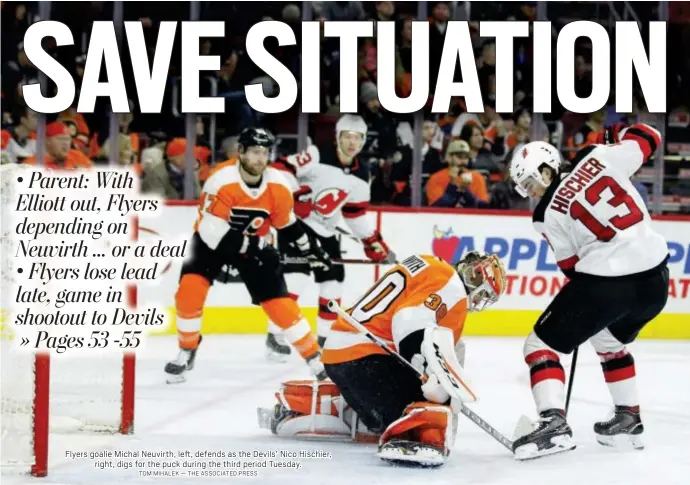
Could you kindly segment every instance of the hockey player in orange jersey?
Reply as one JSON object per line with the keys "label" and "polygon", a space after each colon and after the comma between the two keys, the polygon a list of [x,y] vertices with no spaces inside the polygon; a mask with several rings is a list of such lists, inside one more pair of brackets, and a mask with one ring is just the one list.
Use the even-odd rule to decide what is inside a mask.
{"label": "hockey player in orange jersey", "polygon": [[[379,441],[378,456],[389,462],[404,462],[426,466],[438,466],[445,462],[454,441],[456,403],[451,402],[451,395],[460,396],[463,402],[473,402],[477,398],[464,377],[464,344],[460,338],[468,312],[480,311],[498,301],[506,286],[505,268],[497,256],[471,251],[455,267],[433,256],[413,255],[394,267],[370,288],[347,312],[427,377],[423,384],[415,372],[375,344],[339,316],[325,344],[322,357],[330,382],[287,381],[276,395],[279,402],[271,413],[259,409],[260,424],[282,437],[322,437],[360,441]],[[444,372],[453,374],[462,385],[460,391],[448,389]]]}
{"label": "hockey player in orange jersey", "polygon": [[277,249],[265,243],[264,237],[272,226],[295,245],[314,268],[327,268],[330,262],[318,245],[311,245],[301,225],[295,223],[292,194],[281,172],[267,166],[269,155],[274,143],[274,136],[262,129],[248,127],[239,136],[240,152],[239,163],[225,166],[214,172],[205,183],[199,206],[199,216],[195,224],[190,256],[183,264],[179,286],[175,296],[177,333],[180,350],[178,357],[165,366],[169,384],[183,381],[185,373],[193,368],[199,343],[203,309],[208,291],[224,265],[229,264],[237,269],[254,303],[261,306],[265,313],[282,328],[288,340],[306,360],[315,376],[320,379],[326,378],[320,358],[320,347],[307,321],[303,317],[296,302],[289,298]]}

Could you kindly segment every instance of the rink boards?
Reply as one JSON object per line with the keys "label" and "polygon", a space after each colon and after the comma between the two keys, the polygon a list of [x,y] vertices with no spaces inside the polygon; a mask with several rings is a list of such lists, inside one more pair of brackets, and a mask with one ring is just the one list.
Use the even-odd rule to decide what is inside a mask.
{"label": "rink boards", "polygon": [[[421,212],[398,208],[378,208],[367,214],[399,258],[415,253],[433,254],[453,263],[468,251],[476,249],[499,254],[506,266],[508,275],[507,292],[491,310],[468,316],[466,335],[501,336],[518,336],[527,334],[540,314],[565,281],[545,240],[533,230],[529,213],[522,212],[426,209]],[[654,220],[654,228],[665,236],[669,244],[671,280],[668,303],[663,313],[643,330],[642,337],[672,339],[690,339],[690,218],[666,216]],[[268,321],[260,308],[252,306],[248,293],[241,282],[220,283],[216,282],[210,291],[204,312],[202,332],[207,333],[263,333]],[[189,234],[198,213],[197,205],[186,202],[169,202],[160,217],[140,222],[140,239],[161,237],[176,240]],[[138,288],[139,304],[155,304],[168,308],[174,323],[174,296],[179,278],[181,261],[173,261],[168,271],[155,281]],[[386,266],[366,265],[348,265],[346,269],[343,303],[347,305],[355,300],[386,270]],[[311,282],[298,300],[306,317],[314,324],[319,289]],[[343,236],[342,243],[345,258],[364,258],[361,244]],[[174,324],[163,333],[174,333]]]}

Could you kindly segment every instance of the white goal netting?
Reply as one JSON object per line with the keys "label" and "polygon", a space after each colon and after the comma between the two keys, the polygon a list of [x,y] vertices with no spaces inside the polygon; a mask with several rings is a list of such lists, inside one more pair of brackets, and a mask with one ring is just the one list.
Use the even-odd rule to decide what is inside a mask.
{"label": "white goal netting", "polygon": [[33,473],[40,476],[47,474],[49,453],[58,458],[66,449],[85,450],[85,439],[95,434],[125,432],[131,432],[133,415],[134,357],[113,352],[85,357],[72,358],[68,356],[37,354],[21,346],[12,321],[12,311],[18,306],[14,301],[17,282],[16,269],[12,262],[16,248],[12,241],[12,209],[16,203],[15,182],[20,175],[28,181],[31,171],[21,165],[1,165],[0,170],[0,184],[2,203],[0,221],[2,239],[0,258],[2,268],[0,296],[0,404],[1,408],[0,423],[1,436],[0,455],[3,473]]}

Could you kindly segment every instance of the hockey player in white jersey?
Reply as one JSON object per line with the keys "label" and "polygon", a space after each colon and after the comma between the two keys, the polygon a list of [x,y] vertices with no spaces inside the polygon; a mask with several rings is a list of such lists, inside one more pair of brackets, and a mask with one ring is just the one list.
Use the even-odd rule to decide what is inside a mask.
{"label": "hockey player in white jersey", "polygon": [[593,424],[596,440],[603,445],[627,445],[641,450],[640,436],[643,432],[633,358],[625,347],[635,339],[642,328],[662,311],[667,301],[669,280],[667,241],[653,229],[650,216],[630,178],[654,152],[661,142],[659,132],[644,124],[636,124],[627,128],[613,127],[600,134],[599,143],[580,150],[572,162],[572,169],[566,173],[562,170],[560,156],[556,148],[544,142],[531,142],[517,152],[511,161],[510,174],[520,194],[540,200],[533,213],[534,228],[547,239],[555,254],[559,267],[570,279],[537,321],[524,346],[525,360],[530,369],[532,392],[540,417],[533,431],[515,441],[513,448],[517,459],[528,459],[575,449],[565,415],[565,374],[557,353],[569,354],[588,339],[600,358],[602,370],[615,407],[611,419]]}
{"label": "hockey player in white jersey", "polygon": [[[342,216],[355,237],[361,240],[367,257],[375,261],[394,261],[395,257],[379,233],[365,216],[370,199],[369,168],[357,158],[366,140],[367,126],[361,116],[346,114],[339,119],[336,125],[334,144],[321,148],[311,144],[306,151],[285,157],[271,166],[285,171],[292,183],[295,200],[294,209],[312,242],[316,241],[332,260],[342,258],[336,228]],[[278,246],[285,263],[284,270],[290,296],[297,299],[312,272],[319,287],[319,301],[317,323],[317,333],[322,346],[336,317],[328,308],[328,301],[332,299],[340,301],[345,273],[343,264],[333,264],[329,270],[313,270],[300,257],[295,248],[278,237]],[[289,347],[281,345],[279,328],[270,322],[267,340],[267,355],[276,360],[289,353]]]}

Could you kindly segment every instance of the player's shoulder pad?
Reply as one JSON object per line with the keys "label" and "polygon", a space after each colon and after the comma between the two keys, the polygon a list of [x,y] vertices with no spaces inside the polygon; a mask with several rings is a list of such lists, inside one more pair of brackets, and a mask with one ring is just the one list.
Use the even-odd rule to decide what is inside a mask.
{"label": "player's shoulder pad", "polygon": [[264,174],[267,183],[274,184],[284,187],[289,193],[292,193],[291,186],[286,174],[282,171],[278,169],[268,166],[265,170]]}
{"label": "player's shoulder pad", "polygon": [[237,164],[229,164],[215,169],[203,185],[203,192],[206,192],[210,194],[215,194],[225,185],[237,182],[239,182],[240,178]]}
{"label": "player's shoulder pad", "polygon": [[303,170],[320,163],[320,151],[316,145],[311,145],[305,150],[285,157],[285,161],[297,170]]}

